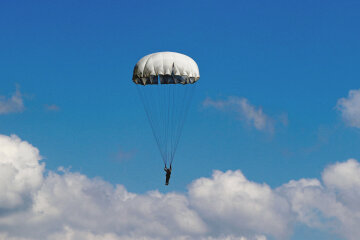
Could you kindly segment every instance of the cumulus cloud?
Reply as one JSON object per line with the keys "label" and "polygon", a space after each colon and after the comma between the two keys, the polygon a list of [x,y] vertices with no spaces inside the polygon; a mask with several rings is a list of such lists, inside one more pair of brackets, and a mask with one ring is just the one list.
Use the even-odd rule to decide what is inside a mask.
{"label": "cumulus cloud", "polygon": [[321,229],[332,232],[336,232],[345,239],[354,240],[360,236],[360,229],[357,227],[360,226],[360,200],[359,196],[360,188],[359,176],[360,172],[360,163],[353,159],[350,159],[345,162],[337,163],[329,166],[322,172],[322,182],[316,179],[303,179],[296,181],[293,180],[277,189],[278,192],[287,197],[291,205],[293,211],[296,215],[298,221],[307,225],[307,226]]}
{"label": "cumulus cloud", "polygon": [[0,209],[8,209],[12,211],[0,216],[0,227],[3,238],[36,239],[65,239],[97,239],[123,239],[169,239],[173,237],[200,237],[209,230],[195,210],[191,209],[189,201],[186,195],[175,193],[163,194],[156,190],[140,195],[128,192],[123,185],[114,186],[109,183],[97,178],[91,179],[81,174],[63,170],[59,172],[50,172],[43,178],[43,166],[40,162],[39,150],[15,136],[0,136],[0,162],[1,166],[0,199]]}
{"label": "cumulus cloud", "polygon": [[19,86],[18,87],[17,85],[16,90],[10,98],[6,98],[5,96],[0,96],[0,114],[7,114],[11,113],[22,112],[24,109],[24,105],[22,95],[20,91]]}
{"label": "cumulus cloud", "polygon": [[[261,107],[257,107],[253,105],[245,98],[241,98],[232,96],[227,98],[226,100],[213,100],[210,98],[206,98],[203,103],[203,107],[210,107],[214,108],[218,110],[236,112],[240,117],[244,121],[258,130],[263,131],[273,132],[275,123],[274,119],[270,117],[264,113]],[[282,114],[280,117],[279,122],[283,124],[283,125],[287,125],[288,120],[286,115]]]}
{"label": "cumulus cloud", "polygon": [[252,235],[258,233],[262,233],[274,236],[278,239],[283,238],[289,235],[289,227],[291,219],[290,207],[286,199],[275,193],[268,185],[251,182],[239,171],[228,171],[224,173],[219,171],[214,171],[212,178],[201,178],[193,182],[190,186],[189,191],[189,195],[192,205],[208,222],[212,229],[220,233],[235,233]]}
{"label": "cumulus cloud", "polygon": [[360,222],[360,163],[354,159],[329,165],[324,169],[321,179],[308,179],[292,180],[275,189],[264,183],[258,183],[248,180],[240,170],[223,172],[215,170],[211,177],[195,179],[189,186],[187,193],[170,192],[165,194],[155,190],[142,194],[131,193],[122,185],[113,185],[99,178],[89,178],[85,175],[60,168],[58,172],[50,171],[44,176],[44,167],[38,149],[14,135],[10,136],[0,135],[0,240],[33,240],[37,239],[54,240],[131,240],[136,239],[159,240],[165,239],[180,240],[266,240],[267,238],[286,239],[291,236],[294,224],[303,224],[309,227],[337,233],[344,239],[355,240],[360,234],[359,226]]}
{"label": "cumulus cloud", "polygon": [[360,89],[356,90],[350,90],[347,98],[342,98],[337,101],[337,106],[336,104],[337,109],[341,112],[341,115],[343,119],[346,124],[352,127],[360,128]]}
{"label": "cumulus cloud", "polygon": [[40,188],[43,180],[43,175],[44,165],[39,163],[41,157],[37,148],[33,147],[32,145],[25,141],[20,140],[17,136],[13,135],[9,136],[0,135],[0,214],[16,210],[19,208],[25,207],[31,201],[33,193]]}

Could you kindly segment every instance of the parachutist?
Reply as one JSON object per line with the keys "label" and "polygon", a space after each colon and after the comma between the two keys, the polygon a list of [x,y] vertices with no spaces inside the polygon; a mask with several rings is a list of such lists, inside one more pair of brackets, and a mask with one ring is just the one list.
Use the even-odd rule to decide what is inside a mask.
{"label": "parachutist", "polygon": [[[183,54],[172,52],[157,52],[143,57],[137,62],[134,68],[132,80],[137,86],[138,93],[141,100],[153,134],[160,152],[165,168],[166,178],[165,186],[169,184],[171,173],[171,164],[173,162],[189,107],[192,101],[192,97],[195,86],[200,77],[199,69],[197,63],[191,58]],[[168,169],[167,164],[170,164]]]}
{"label": "parachutist", "polygon": [[168,185],[169,184],[169,180],[171,175],[172,167],[170,163],[170,168],[167,168],[166,163],[164,169],[164,170],[166,173],[166,180],[165,185]]}

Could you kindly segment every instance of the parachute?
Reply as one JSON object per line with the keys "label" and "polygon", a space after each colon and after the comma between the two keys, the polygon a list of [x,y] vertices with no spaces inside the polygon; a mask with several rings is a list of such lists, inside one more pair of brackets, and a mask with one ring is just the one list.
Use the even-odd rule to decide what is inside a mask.
{"label": "parachute", "polygon": [[163,161],[165,165],[172,164],[179,142],[183,127],[192,98],[195,84],[200,77],[198,67],[195,61],[191,58],[183,54],[172,52],[158,52],[146,56],[140,59],[135,66],[132,81],[136,84],[139,95],[144,107],[146,114]]}

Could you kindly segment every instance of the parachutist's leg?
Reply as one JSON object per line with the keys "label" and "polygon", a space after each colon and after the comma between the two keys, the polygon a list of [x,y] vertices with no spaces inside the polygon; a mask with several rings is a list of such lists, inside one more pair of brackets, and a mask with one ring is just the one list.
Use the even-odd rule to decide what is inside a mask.
{"label": "parachutist's leg", "polygon": [[165,185],[168,185],[169,184],[170,174],[166,174],[166,181]]}

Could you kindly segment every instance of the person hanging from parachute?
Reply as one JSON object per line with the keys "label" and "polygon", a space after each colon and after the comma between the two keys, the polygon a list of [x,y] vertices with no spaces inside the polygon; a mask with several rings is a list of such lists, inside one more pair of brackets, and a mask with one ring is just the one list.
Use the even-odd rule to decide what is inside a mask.
{"label": "person hanging from parachute", "polygon": [[198,66],[193,59],[183,54],[172,52],[159,52],[145,56],[138,61],[134,68],[132,81],[136,84],[139,95],[144,107],[145,112],[149,122],[163,161],[165,165],[166,179],[165,185],[169,184],[172,168],[172,164],[179,141],[189,106],[191,102],[194,86],[200,77]]}
{"label": "person hanging from parachute", "polygon": [[167,168],[166,163],[165,165],[164,170],[166,173],[166,180],[165,185],[168,185],[169,183],[170,178],[172,169],[172,167],[170,163],[170,168]]}

